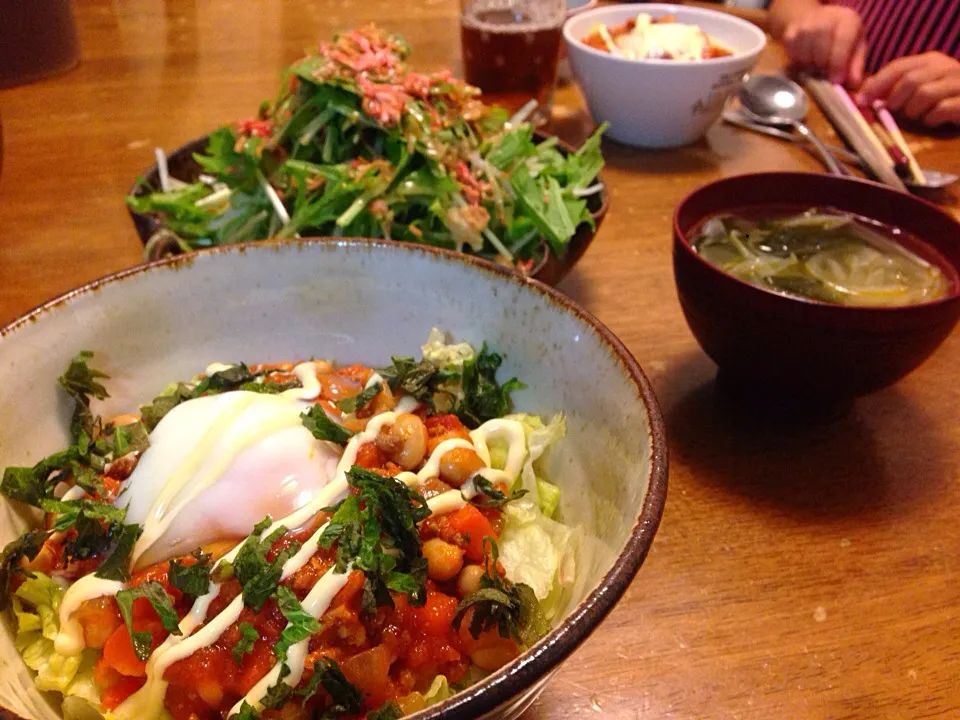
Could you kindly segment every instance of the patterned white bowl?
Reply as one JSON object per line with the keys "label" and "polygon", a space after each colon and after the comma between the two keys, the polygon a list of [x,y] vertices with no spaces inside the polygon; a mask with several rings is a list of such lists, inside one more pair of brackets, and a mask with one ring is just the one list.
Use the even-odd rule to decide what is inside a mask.
{"label": "patterned white bowl", "polygon": [[[728,98],[737,91],[744,75],[750,71],[767,43],[765,33],[750,22],[723,12],[698,7],[646,3],[603,6],[577,14],[566,21],[563,32],[573,70],[595,121],[611,123],[606,136],[625,144],[654,148],[676,147],[696,142],[718,118]],[[697,26],[734,53],[730,56],[701,61],[651,60],[630,60],[592,48],[581,42],[599,24],[617,27],[642,12],[653,16],[674,15],[678,22]]]}

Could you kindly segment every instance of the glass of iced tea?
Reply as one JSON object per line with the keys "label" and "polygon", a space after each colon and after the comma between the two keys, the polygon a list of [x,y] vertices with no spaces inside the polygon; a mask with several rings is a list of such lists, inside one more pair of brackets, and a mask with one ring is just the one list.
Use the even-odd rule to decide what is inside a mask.
{"label": "glass of iced tea", "polygon": [[485,102],[502,105],[513,113],[533,98],[537,100],[538,108],[532,119],[537,125],[546,122],[550,114],[562,40],[561,32],[567,0],[461,0],[460,27],[465,79],[482,90]]}

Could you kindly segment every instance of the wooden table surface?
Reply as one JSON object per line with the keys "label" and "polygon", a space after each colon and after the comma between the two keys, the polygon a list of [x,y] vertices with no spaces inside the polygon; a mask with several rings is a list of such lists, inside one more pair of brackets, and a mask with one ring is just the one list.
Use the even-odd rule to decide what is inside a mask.
{"label": "wooden table surface", "polygon": [[[954,333],[926,364],[898,385],[858,401],[847,416],[828,422],[789,427],[752,416],[714,391],[714,366],[698,348],[682,317],[672,280],[670,218],[676,203],[694,187],[728,174],[789,168],[819,170],[816,161],[796,147],[719,124],[700,143],[680,151],[647,152],[605,143],[613,208],[589,253],[560,288],[595,313],[622,338],[652,379],[667,419],[671,459],[669,502],[651,554],[626,596],[590,640],[571,657],[526,718],[960,718],[960,381],[960,333]],[[66,289],[139,262],[141,251],[122,198],[158,146],[170,149],[217,126],[252,114],[260,100],[273,95],[279,71],[318,38],[372,20],[404,33],[415,48],[414,62],[430,70],[456,64],[459,53],[456,0],[342,0],[258,3],[217,0],[142,0],[132,3],[86,0],[77,6],[83,61],[78,69],[42,83],[0,91],[0,106],[6,143],[0,190],[0,325]],[[568,86],[557,96],[557,130],[568,140],[582,139],[592,125],[576,89]],[[960,169],[960,139],[913,138],[921,165]],[[777,70],[784,58],[773,45],[763,54],[760,69]],[[835,139],[819,115],[812,123],[825,139]]]}

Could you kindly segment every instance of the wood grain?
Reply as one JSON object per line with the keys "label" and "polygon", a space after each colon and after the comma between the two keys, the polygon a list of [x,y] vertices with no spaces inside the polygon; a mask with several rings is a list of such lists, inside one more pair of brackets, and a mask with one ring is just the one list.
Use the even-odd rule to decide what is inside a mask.
{"label": "wood grain", "polygon": [[[526,718],[938,718],[960,716],[960,436],[958,425],[960,337],[956,332],[924,366],[895,387],[858,401],[847,416],[815,423],[777,421],[745,411],[714,387],[714,367],[697,346],[683,320],[671,278],[670,219],[674,206],[696,186],[726,175],[763,170],[821,170],[803,149],[719,124],[694,146],[670,152],[646,152],[605,142],[612,210],[594,244],[561,289],[585,305],[623,339],[649,374],[660,397],[670,433],[671,485],[667,510],[650,557],[623,601],[590,640],[568,661]],[[121,200],[158,145],[171,149],[221,123],[247,116],[274,91],[279,71],[319,37],[372,20],[405,33],[415,49],[414,62],[428,69],[456,66],[459,52],[456,0],[358,0],[252,3],[223,0],[141,0],[136,3],[84,0],[77,9],[83,60],[79,68],[50,80],[0,92],[5,144],[0,192],[0,324],[79,284],[139,262],[141,249]],[[593,127],[576,88],[566,86],[558,94],[555,130],[574,143]],[[921,165],[948,170],[960,168],[960,139],[910,136]],[[780,49],[770,46],[759,68],[774,72],[784,63]],[[825,141],[838,142],[821,115],[810,122]]]}

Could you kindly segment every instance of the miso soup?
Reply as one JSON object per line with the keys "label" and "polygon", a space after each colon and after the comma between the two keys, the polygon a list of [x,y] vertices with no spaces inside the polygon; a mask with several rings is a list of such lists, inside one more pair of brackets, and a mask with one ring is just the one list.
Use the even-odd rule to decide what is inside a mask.
{"label": "miso soup", "polygon": [[855,306],[904,306],[932,301],[948,294],[949,282],[942,270],[909,250],[899,241],[905,237],[902,231],[868,219],[832,210],[811,209],[798,214],[760,217],[725,215],[712,217],[702,225],[692,248],[710,263],[740,280],[781,293],[828,303]]}

